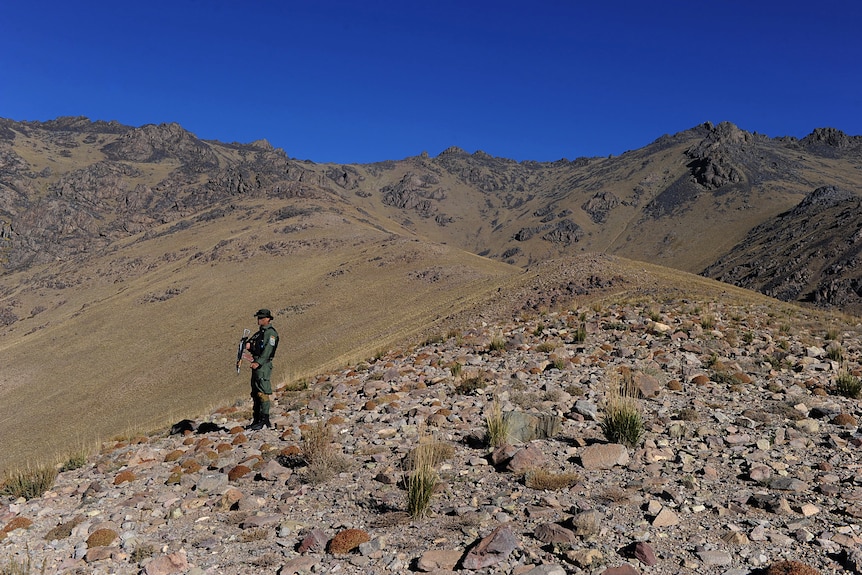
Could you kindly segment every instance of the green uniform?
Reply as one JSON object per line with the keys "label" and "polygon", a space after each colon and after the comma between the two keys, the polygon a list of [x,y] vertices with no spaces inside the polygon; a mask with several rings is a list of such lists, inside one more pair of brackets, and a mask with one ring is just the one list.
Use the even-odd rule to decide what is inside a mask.
{"label": "green uniform", "polygon": [[278,343],[279,336],[275,328],[270,324],[262,327],[250,338],[250,349],[254,362],[260,364],[258,368],[252,369],[251,382],[251,395],[253,402],[254,421],[268,419],[270,408],[270,397],[272,390],[270,378],[272,370],[272,362]]}

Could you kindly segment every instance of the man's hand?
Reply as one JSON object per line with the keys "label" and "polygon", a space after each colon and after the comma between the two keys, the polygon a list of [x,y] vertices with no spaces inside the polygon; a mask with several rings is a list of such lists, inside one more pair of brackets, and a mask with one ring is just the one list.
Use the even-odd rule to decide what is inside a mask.
{"label": "man's hand", "polygon": [[257,369],[260,365],[260,364],[256,362],[252,362],[250,365],[251,368],[253,369]]}

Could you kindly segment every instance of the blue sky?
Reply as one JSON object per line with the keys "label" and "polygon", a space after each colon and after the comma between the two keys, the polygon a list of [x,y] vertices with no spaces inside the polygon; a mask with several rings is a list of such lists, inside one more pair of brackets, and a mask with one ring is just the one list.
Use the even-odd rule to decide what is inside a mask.
{"label": "blue sky", "polygon": [[292,157],[320,162],[361,163],[439,153],[450,145],[518,160],[550,161],[621,153],[707,121],[731,121],[746,131],[802,137],[818,127],[834,127],[853,135],[862,135],[862,3],[851,1],[687,1],[439,0],[428,2],[366,0],[246,1],[227,0],[69,1],[26,0],[0,6],[0,117],[22,120],[46,120],[68,115],[118,121],[132,126],[175,121],[201,138],[247,143],[264,137]]}

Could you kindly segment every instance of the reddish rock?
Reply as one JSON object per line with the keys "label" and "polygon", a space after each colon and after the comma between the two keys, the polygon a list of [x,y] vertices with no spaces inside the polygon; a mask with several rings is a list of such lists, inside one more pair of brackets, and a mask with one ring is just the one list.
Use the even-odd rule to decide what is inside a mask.
{"label": "reddish rock", "polygon": [[506,466],[507,470],[517,474],[523,473],[528,470],[542,468],[547,461],[547,458],[539,447],[535,444],[531,444],[525,448],[518,450],[509,461]]}
{"label": "reddish rock", "polygon": [[634,567],[629,564],[625,564],[615,567],[611,567],[604,570],[601,575],[640,575],[638,571]]}
{"label": "reddish rock", "polygon": [[302,540],[297,550],[300,553],[304,553],[310,551],[319,551],[324,550],[328,541],[328,537],[321,529],[312,529]]}
{"label": "reddish rock", "polygon": [[634,546],[633,552],[635,557],[645,566],[652,566],[656,565],[658,561],[654,550],[647,542],[637,542]]}
{"label": "reddish rock", "polygon": [[186,572],[190,567],[188,561],[184,552],[178,552],[158,557],[148,562],[144,570],[144,575],[172,575]]}

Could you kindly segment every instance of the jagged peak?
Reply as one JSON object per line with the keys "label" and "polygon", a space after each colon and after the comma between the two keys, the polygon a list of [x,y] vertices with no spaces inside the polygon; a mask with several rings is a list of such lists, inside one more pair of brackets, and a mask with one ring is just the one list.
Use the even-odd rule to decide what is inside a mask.
{"label": "jagged peak", "polygon": [[816,144],[824,144],[832,147],[841,148],[848,146],[851,142],[852,138],[842,131],[831,127],[816,128],[807,136],[800,141],[805,145]]}
{"label": "jagged peak", "polygon": [[455,146],[450,146],[441,152],[437,157],[440,158],[458,156],[468,156],[469,154],[463,149],[459,147]]}

